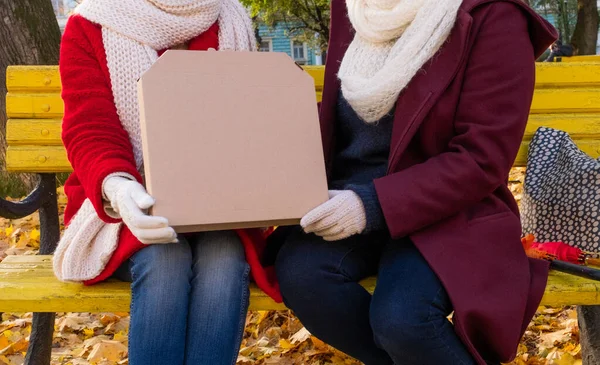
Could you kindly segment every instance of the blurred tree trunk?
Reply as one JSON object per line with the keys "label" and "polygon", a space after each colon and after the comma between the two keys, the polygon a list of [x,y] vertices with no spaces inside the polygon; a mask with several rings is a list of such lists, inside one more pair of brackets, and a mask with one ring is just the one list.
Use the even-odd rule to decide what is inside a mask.
{"label": "blurred tree trunk", "polygon": [[[6,68],[10,65],[58,65],[60,39],[61,35],[51,0],[0,0],[0,45],[0,161],[3,171],[5,166],[6,134],[6,124],[7,120],[5,99],[6,91]],[[28,352],[25,361],[25,365],[33,365],[50,364],[52,344],[52,334],[54,327],[54,313],[35,313],[33,319],[32,330]],[[22,181],[28,189],[33,185],[34,177],[23,174]],[[15,178],[14,175],[1,174],[0,179],[5,182]]]}
{"label": "blurred tree trunk", "polygon": [[599,19],[598,9],[596,0],[578,0],[578,8],[577,21],[571,42],[576,49],[578,55],[595,55],[596,53]]}
{"label": "blurred tree trunk", "polygon": [[600,328],[598,325],[600,322],[600,306],[578,306],[577,309],[580,332],[580,342],[582,350],[582,357],[583,365],[595,365],[600,364]]}
{"label": "blurred tree trunk", "polygon": [[[60,36],[60,30],[57,22],[51,0],[0,0],[0,43],[0,165],[1,171],[4,170],[6,143],[5,135],[6,127],[6,107],[5,103],[6,85],[6,67],[10,65],[54,65],[58,64]],[[22,180],[29,188],[35,179],[30,176],[24,175]],[[0,178],[7,182],[7,176],[3,173]]]}

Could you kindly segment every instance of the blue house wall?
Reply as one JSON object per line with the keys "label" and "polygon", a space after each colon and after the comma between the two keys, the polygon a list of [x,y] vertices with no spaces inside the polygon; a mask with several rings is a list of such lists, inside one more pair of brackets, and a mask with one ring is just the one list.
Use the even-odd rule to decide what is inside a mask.
{"label": "blue house wall", "polygon": [[[288,33],[288,28],[285,23],[279,23],[274,27],[269,27],[263,24],[259,26],[259,35],[263,40],[270,39],[272,43],[272,52],[282,52],[287,54],[292,58],[292,40]],[[307,65],[314,65],[318,64],[317,53],[315,50],[308,46],[306,47],[307,53]]]}

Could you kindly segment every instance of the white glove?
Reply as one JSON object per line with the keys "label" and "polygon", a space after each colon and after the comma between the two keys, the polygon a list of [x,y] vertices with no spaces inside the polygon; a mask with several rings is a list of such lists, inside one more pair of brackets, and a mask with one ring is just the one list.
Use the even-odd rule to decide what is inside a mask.
{"label": "white glove", "polygon": [[356,234],[362,233],[366,227],[366,212],[362,201],[356,193],[350,190],[331,190],[329,193],[329,200],[316,208],[304,216],[301,221],[301,225],[306,233],[313,233],[321,237],[327,241],[334,241],[344,239]]}
{"label": "white glove", "polygon": [[106,178],[103,183],[103,193],[116,213],[120,216],[125,224],[139,241],[146,244],[172,243],[177,242],[177,236],[173,228],[169,226],[167,218],[147,215],[144,211],[148,209],[155,204],[155,200],[146,191],[143,185],[134,180],[126,178],[117,174]]}

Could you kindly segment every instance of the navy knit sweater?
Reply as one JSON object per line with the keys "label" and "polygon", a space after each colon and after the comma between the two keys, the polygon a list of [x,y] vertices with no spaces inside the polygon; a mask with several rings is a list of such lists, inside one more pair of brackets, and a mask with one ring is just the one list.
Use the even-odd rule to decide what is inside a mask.
{"label": "navy knit sweater", "polygon": [[368,124],[359,117],[340,92],[337,109],[336,140],[336,149],[331,177],[330,188],[336,190],[352,190],[360,197],[366,210],[367,224],[365,233],[382,230],[386,228],[385,222],[375,189],[373,180],[385,176],[387,170],[393,121],[393,111],[376,123]]}

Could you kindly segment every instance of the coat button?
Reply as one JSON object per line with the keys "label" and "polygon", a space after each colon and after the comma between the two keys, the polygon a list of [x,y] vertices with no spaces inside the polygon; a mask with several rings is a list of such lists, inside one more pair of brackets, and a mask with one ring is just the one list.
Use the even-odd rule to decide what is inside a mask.
{"label": "coat button", "polygon": [[45,86],[49,86],[50,85],[52,81],[50,77],[45,77],[43,82]]}
{"label": "coat button", "polygon": [[43,104],[41,107],[41,109],[45,112],[49,112],[51,108],[49,104]]}
{"label": "coat button", "polygon": [[41,132],[41,135],[44,136],[48,136],[49,134],[49,130],[45,129],[44,128]]}
{"label": "coat button", "polygon": [[38,160],[41,163],[45,163],[47,161],[47,157],[45,156],[40,156],[39,155]]}

